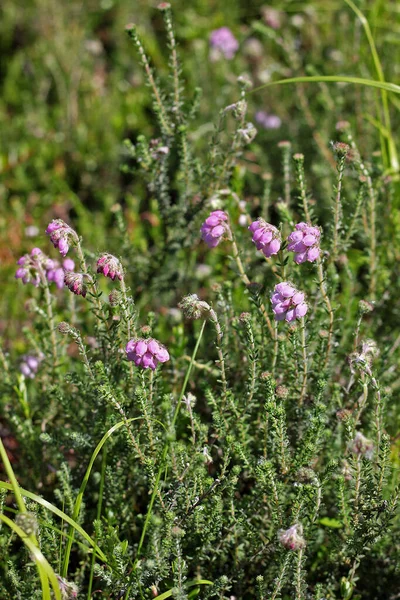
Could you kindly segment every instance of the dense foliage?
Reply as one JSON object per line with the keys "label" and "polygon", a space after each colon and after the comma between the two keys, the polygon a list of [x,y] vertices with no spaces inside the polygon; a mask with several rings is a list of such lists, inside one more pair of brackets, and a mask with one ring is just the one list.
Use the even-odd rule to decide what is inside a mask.
{"label": "dense foliage", "polygon": [[[258,2],[212,11],[207,2],[142,9],[137,16],[127,2],[91,4],[28,2],[23,13],[11,2],[5,2],[2,43],[0,115],[12,117],[1,132],[8,149],[2,156],[0,190],[7,209],[1,217],[4,292],[0,303],[10,316],[2,323],[0,445],[2,476],[0,483],[0,598],[28,600],[58,598],[291,599],[395,600],[400,586],[398,489],[400,328],[399,323],[399,176],[394,136],[399,100],[367,86],[332,86],[321,82],[255,89],[271,79],[310,74],[354,75],[375,80],[355,8],[339,6],[329,16],[308,3],[294,9],[291,2],[263,8]],[[382,35],[393,13],[377,1],[368,17]],[[387,82],[399,71],[387,53]],[[362,66],[354,72],[357,52]]]}

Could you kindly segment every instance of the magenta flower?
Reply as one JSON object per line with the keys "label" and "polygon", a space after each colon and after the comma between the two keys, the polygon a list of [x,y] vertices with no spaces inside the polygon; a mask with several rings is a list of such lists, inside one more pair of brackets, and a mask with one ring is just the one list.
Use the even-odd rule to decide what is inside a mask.
{"label": "magenta flower", "polygon": [[238,42],[228,27],[222,27],[211,32],[209,40],[211,48],[214,52],[213,58],[218,58],[222,55],[229,60],[233,58],[239,47],[239,43]]}
{"label": "magenta flower", "polygon": [[113,280],[117,278],[122,281],[123,277],[123,273],[120,261],[115,257],[110,254],[106,253],[101,255],[97,262],[97,273],[101,273]]}
{"label": "magenta flower", "polygon": [[44,356],[41,352],[39,355],[26,355],[22,356],[22,359],[19,367],[22,374],[26,377],[33,379],[37,372],[40,365],[44,358]]}
{"label": "magenta flower", "polygon": [[305,301],[305,294],[299,291],[291,284],[287,282],[281,282],[275,286],[274,291],[271,297],[271,300],[276,321],[286,320],[287,322],[291,322],[295,320],[304,317],[307,312],[308,307]]}
{"label": "magenta flower", "polygon": [[56,283],[57,289],[62,289],[64,286],[64,277],[66,271],[73,271],[75,267],[75,264],[73,260],[69,258],[63,260],[61,267],[59,262],[55,260],[49,259],[46,263],[46,274],[48,281]]}
{"label": "magenta flower", "polygon": [[212,212],[202,225],[200,230],[202,238],[210,248],[216,247],[218,245],[226,231],[228,230],[228,216],[223,210],[217,210]]}
{"label": "magenta flower", "polygon": [[270,114],[263,110],[260,110],[255,113],[255,121],[265,129],[269,130],[280,129],[282,122],[279,116],[272,114]]}
{"label": "magenta flower", "polygon": [[18,259],[17,263],[19,266],[15,274],[15,279],[21,279],[24,284],[31,283],[36,287],[38,287],[40,283],[40,276],[38,270],[41,266],[44,266],[49,259],[46,256],[39,248],[33,248],[29,254],[26,254]]}
{"label": "magenta flower", "polygon": [[305,547],[306,543],[302,535],[303,531],[301,524],[293,524],[290,528],[286,530],[282,530],[282,529],[278,531],[278,537],[279,541],[286,549],[291,550],[299,550]]}
{"label": "magenta flower", "polygon": [[77,240],[77,236],[74,230],[61,219],[55,219],[47,226],[46,232],[50,237],[51,242],[53,243],[54,247],[58,249],[62,256],[66,256],[70,246],[71,242]]}
{"label": "magenta flower", "polygon": [[257,250],[261,250],[266,258],[269,258],[279,252],[281,245],[281,237],[278,229],[274,226],[268,223],[264,219],[260,218],[255,221],[249,226],[249,230],[253,233],[252,241],[255,243]]}
{"label": "magenta flower", "polygon": [[161,343],[154,339],[132,339],[127,343],[126,348],[127,359],[134,362],[136,366],[139,366],[145,369],[151,368],[150,369],[155,370],[158,364],[167,362],[170,358],[168,351]]}
{"label": "magenta flower", "polygon": [[77,273],[70,271],[64,271],[64,282],[70,291],[77,295],[82,295],[80,296],[85,297],[87,293],[87,289],[86,285],[84,281],[85,275],[81,273]]}
{"label": "magenta flower", "polygon": [[288,250],[295,253],[294,261],[298,264],[300,264],[306,261],[313,262],[319,258],[320,254],[320,240],[321,232],[319,228],[302,222],[297,224],[294,231],[288,236]]}

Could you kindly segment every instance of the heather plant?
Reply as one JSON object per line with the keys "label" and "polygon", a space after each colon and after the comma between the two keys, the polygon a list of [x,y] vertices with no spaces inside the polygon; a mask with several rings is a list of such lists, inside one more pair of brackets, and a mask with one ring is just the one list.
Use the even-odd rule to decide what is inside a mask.
{"label": "heather plant", "polygon": [[[52,215],[36,246],[17,260],[14,285],[25,288],[26,325],[23,353],[10,340],[0,353],[3,371],[0,453],[4,476],[0,482],[1,559],[0,598],[71,598],[278,599],[395,599],[399,588],[398,437],[398,373],[399,347],[396,219],[389,219],[397,195],[396,173],[387,173],[383,156],[364,155],[348,121],[338,121],[332,146],[316,136],[323,157],[296,152],[302,140],[283,140],[267,151],[277,157],[274,178],[257,167],[258,133],[249,112],[253,94],[250,77],[241,75],[232,84],[234,99],[218,110],[207,143],[197,143],[202,134],[199,94],[184,82],[170,4],[159,5],[168,46],[169,77],[159,79],[137,25],[128,24],[125,31],[145,75],[157,125],[156,138],[140,134],[125,139],[121,170],[124,178],[140,179],[147,205],[146,232],[130,228],[124,203],[114,203],[108,215],[117,236],[87,240],[80,230],[80,214]],[[211,63],[231,62],[241,46],[232,31],[224,25],[209,35]],[[281,27],[281,13],[268,8],[265,19],[270,37]],[[324,183],[313,190],[312,168],[323,174]],[[388,134],[382,142],[394,156]],[[290,56],[293,49],[281,40],[282,49]]]}

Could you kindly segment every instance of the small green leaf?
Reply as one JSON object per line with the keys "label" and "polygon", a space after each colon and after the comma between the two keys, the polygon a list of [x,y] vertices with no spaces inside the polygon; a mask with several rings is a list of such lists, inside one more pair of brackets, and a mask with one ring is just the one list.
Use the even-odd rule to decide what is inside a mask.
{"label": "small green leaf", "polygon": [[319,523],[322,525],[329,528],[335,529],[339,529],[343,526],[342,522],[336,519],[327,517],[325,517],[321,519],[320,518]]}

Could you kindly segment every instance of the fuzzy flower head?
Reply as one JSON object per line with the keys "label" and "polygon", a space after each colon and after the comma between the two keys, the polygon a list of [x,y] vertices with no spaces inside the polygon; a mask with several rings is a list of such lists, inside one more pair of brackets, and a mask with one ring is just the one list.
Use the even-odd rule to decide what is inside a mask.
{"label": "fuzzy flower head", "polygon": [[45,268],[49,260],[47,256],[38,248],[33,248],[29,254],[26,254],[18,259],[17,263],[19,266],[15,274],[15,279],[21,279],[24,284],[31,283],[36,287],[38,287],[40,283],[40,278],[39,271],[41,268]]}
{"label": "fuzzy flower head", "polygon": [[274,291],[271,297],[271,300],[276,321],[286,320],[287,322],[291,322],[297,319],[304,317],[308,309],[307,303],[305,301],[305,294],[297,290],[291,283],[285,282],[281,282],[275,286]]}
{"label": "fuzzy flower head", "polygon": [[64,600],[72,600],[78,598],[78,592],[79,590],[76,584],[69,582],[65,579],[58,575],[56,575],[57,580],[61,594],[61,598]]}
{"label": "fuzzy flower head", "polygon": [[82,295],[80,296],[85,297],[87,293],[87,287],[84,280],[85,279],[85,275],[81,273],[77,273],[69,271],[65,271],[64,276],[64,282],[70,291],[77,295]]}
{"label": "fuzzy flower head", "polygon": [[294,260],[297,264],[305,263],[305,261],[314,262],[320,257],[320,240],[321,232],[319,228],[303,222],[297,224],[294,231],[288,236],[288,250],[295,253]]}
{"label": "fuzzy flower head", "polygon": [[266,130],[272,130],[279,129],[282,123],[280,117],[274,114],[270,114],[263,110],[260,110],[255,113],[255,121]]}
{"label": "fuzzy flower head", "polygon": [[301,524],[293,524],[290,528],[286,530],[282,530],[282,529],[278,531],[278,537],[279,541],[286,549],[295,551],[303,548],[307,545],[302,535],[303,533],[303,529]]}
{"label": "fuzzy flower head", "polygon": [[153,338],[145,339],[139,338],[141,339],[131,339],[126,346],[127,359],[134,362],[136,366],[142,367],[144,369],[151,369],[154,371],[159,363],[166,363],[170,358],[168,351],[162,344]]}
{"label": "fuzzy flower head", "polygon": [[229,60],[233,58],[239,47],[239,44],[231,31],[228,27],[222,27],[211,32],[209,40],[210,46],[212,51],[211,56],[212,60],[217,60],[222,56]]}
{"label": "fuzzy flower head", "polygon": [[59,290],[64,287],[64,276],[66,271],[73,271],[75,267],[75,264],[73,260],[69,258],[67,258],[62,261],[62,266],[58,261],[49,259],[46,264],[46,277],[49,282],[54,282]]}
{"label": "fuzzy flower head", "polygon": [[368,459],[372,459],[374,448],[373,442],[365,437],[361,432],[357,432],[353,440],[349,444],[348,448],[350,452],[351,452],[357,456],[364,456]]}
{"label": "fuzzy flower head", "polygon": [[178,305],[178,306],[184,313],[185,317],[192,319],[198,319],[206,317],[211,309],[210,305],[204,301],[200,300],[196,294],[191,294],[184,297]]}
{"label": "fuzzy flower head", "polygon": [[41,352],[39,355],[26,355],[22,356],[21,362],[19,367],[22,374],[27,378],[34,379],[35,376],[39,368],[40,364],[44,360],[44,356]]}
{"label": "fuzzy flower head", "polygon": [[58,249],[61,255],[65,257],[69,249],[70,245],[73,241],[77,241],[77,235],[75,231],[61,219],[55,219],[47,226],[46,232],[50,237],[51,242],[53,243],[54,247]]}
{"label": "fuzzy flower head", "polygon": [[103,253],[100,257],[97,262],[97,273],[101,273],[113,280],[117,279],[122,280],[123,278],[123,273],[121,264],[119,260],[114,256],[108,253]]}
{"label": "fuzzy flower head", "polygon": [[253,233],[252,240],[255,243],[257,250],[262,251],[265,257],[269,258],[279,252],[281,245],[281,238],[280,233],[276,227],[268,223],[264,219],[260,218],[255,221],[249,226],[249,230]]}
{"label": "fuzzy flower head", "polygon": [[223,210],[216,210],[211,213],[202,225],[200,230],[202,238],[211,249],[217,246],[225,234],[228,230],[228,216]]}

